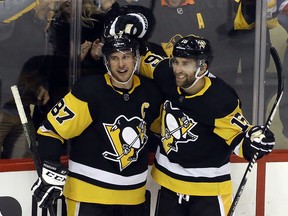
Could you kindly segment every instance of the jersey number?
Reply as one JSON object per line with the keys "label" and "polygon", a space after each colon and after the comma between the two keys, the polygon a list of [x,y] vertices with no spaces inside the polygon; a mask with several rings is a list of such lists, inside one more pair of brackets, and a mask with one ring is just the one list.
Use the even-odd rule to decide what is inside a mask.
{"label": "jersey number", "polygon": [[[61,100],[55,105],[51,111],[51,114],[55,117],[56,115],[56,120],[59,124],[61,124],[66,120],[72,119],[75,115],[66,105],[65,107],[65,104],[63,100],[63,99]],[[62,116],[57,116],[58,115],[59,115],[60,111],[63,108],[64,113],[66,114]]]}
{"label": "jersey number", "polygon": [[243,132],[246,131],[249,126],[248,126],[249,124],[247,120],[239,113],[236,113],[238,114],[234,114],[236,115],[232,118],[231,123],[236,125],[241,128]]}
{"label": "jersey number", "polygon": [[150,66],[155,68],[156,66],[159,62],[159,61],[163,60],[163,57],[157,55],[151,54],[146,58],[145,57],[144,63],[152,65]]}

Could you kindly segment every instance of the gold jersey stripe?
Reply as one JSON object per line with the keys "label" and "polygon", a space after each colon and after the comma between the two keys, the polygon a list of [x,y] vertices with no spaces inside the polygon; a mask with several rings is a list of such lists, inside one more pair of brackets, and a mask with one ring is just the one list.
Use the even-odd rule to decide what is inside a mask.
{"label": "gold jersey stripe", "polygon": [[197,196],[215,196],[220,195],[231,194],[232,192],[232,184],[231,180],[226,181],[222,182],[190,182],[174,179],[159,170],[154,166],[153,165],[152,172],[152,176],[155,181],[162,186],[167,188],[178,193]]}
{"label": "gold jersey stripe", "polygon": [[145,200],[145,196],[146,186],[142,186],[142,187],[138,189],[126,190],[115,190],[99,187],[69,176],[68,175],[64,189],[64,196],[70,199],[81,202],[87,202],[103,204],[135,205],[143,203]]}

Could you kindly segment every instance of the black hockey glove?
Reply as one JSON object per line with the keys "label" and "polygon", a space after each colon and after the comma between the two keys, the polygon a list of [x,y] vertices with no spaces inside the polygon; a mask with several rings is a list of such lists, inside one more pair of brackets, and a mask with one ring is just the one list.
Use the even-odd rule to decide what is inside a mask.
{"label": "black hockey glove", "polygon": [[42,174],[34,184],[31,189],[35,197],[39,204],[39,207],[43,208],[47,208],[52,205],[56,202],[56,201],[63,193],[63,187],[65,183],[68,170],[61,165],[62,164],[45,161],[42,168]]}
{"label": "black hockey glove", "polygon": [[258,159],[271,152],[275,144],[275,140],[274,135],[269,129],[266,130],[264,134],[263,133],[264,126],[255,126],[246,132],[245,137],[243,141],[243,150],[244,158],[248,160],[252,160],[253,156],[258,151],[258,155],[257,159]]}
{"label": "black hockey glove", "polygon": [[113,21],[105,28],[104,35],[105,37],[109,37],[125,33],[136,37],[137,38],[143,38],[147,32],[148,28],[148,22],[146,18],[143,14],[139,13],[128,13],[130,14],[118,16],[114,21]]}

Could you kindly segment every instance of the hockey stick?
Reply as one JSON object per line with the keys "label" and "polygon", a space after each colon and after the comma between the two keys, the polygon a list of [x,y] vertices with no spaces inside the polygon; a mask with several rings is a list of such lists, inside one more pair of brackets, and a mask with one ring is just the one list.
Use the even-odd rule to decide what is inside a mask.
{"label": "hockey stick", "polygon": [[[35,166],[38,176],[41,176],[41,170],[42,168],[41,163],[37,150],[37,146],[32,135],[29,127],[29,123],[25,113],[21,98],[19,93],[17,85],[13,85],[15,86],[11,86],[11,89],[15,102],[18,112],[24,131],[27,143],[28,143],[30,151],[32,152],[32,156]],[[51,216],[56,216],[55,212],[54,211],[53,206],[51,206],[48,208],[50,215]]]}
{"label": "hockey stick", "polygon": [[[270,51],[270,53],[272,57],[276,67],[277,72],[278,86],[276,98],[274,102],[273,106],[270,112],[267,120],[264,126],[263,133],[270,127],[274,117],[277,110],[283,94],[284,88],[284,78],[282,64],[280,60],[279,56],[275,48],[271,46]],[[259,153],[257,151],[253,156],[252,160],[249,163],[244,174],[237,191],[227,216],[233,216],[235,210],[240,198],[246,184],[248,177],[248,175],[251,171],[255,163]]]}

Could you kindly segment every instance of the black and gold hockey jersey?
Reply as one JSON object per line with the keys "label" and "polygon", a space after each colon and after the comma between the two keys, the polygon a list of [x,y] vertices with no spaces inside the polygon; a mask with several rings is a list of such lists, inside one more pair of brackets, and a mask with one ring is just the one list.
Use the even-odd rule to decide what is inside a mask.
{"label": "black and gold hockey jersey", "polygon": [[120,89],[116,89],[111,85],[109,74],[87,77],[79,80],[70,92],[52,108],[48,115],[48,119],[38,130],[40,145],[52,146],[60,140],[71,139],[69,163],[69,174],[64,189],[64,195],[68,198],[76,201],[97,203],[104,204],[138,204],[144,202],[145,198],[145,187],[148,169],[147,141],[148,140],[147,131],[150,127],[151,123],[159,116],[160,108],[162,101],[160,92],[150,79],[140,76],[133,75],[133,88],[125,91]]}
{"label": "black and gold hockey jersey", "polygon": [[[165,101],[162,111],[161,118],[161,137],[162,145],[157,149],[155,162],[152,171],[152,176],[158,184],[178,193],[183,194],[199,196],[212,196],[228,194],[232,194],[232,186],[230,174],[230,156],[233,151],[243,158],[243,151],[241,145],[245,132],[251,126],[242,114],[240,102],[236,92],[227,84],[222,80],[212,75],[205,77],[205,86],[201,91],[194,95],[186,95],[180,88],[176,86],[175,79],[172,68],[169,67],[169,59],[161,61],[153,72],[148,70],[148,63],[145,68],[141,72],[155,81],[164,95]],[[146,59],[151,59],[153,55]],[[145,58],[143,62],[145,66]]]}

